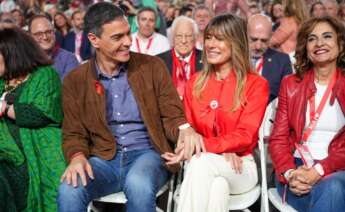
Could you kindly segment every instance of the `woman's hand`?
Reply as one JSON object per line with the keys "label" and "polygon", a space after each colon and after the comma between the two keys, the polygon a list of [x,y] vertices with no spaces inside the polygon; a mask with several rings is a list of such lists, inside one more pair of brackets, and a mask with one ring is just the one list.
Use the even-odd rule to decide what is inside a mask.
{"label": "woman's hand", "polygon": [[183,151],[184,159],[189,161],[194,153],[198,156],[200,156],[201,152],[206,152],[206,149],[203,141],[203,137],[195,131],[192,127],[188,127],[187,129],[180,130],[177,144],[177,148],[175,151],[176,154],[178,149],[178,153],[180,153],[181,146],[183,143]]}
{"label": "woman's hand", "polygon": [[307,171],[308,173],[308,168],[304,166],[300,166],[295,170],[291,171],[291,172],[287,180],[288,180],[289,188],[291,192],[298,196],[300,196],[308,193],[311,191],[312,187],[309,183],[308,179],[306,177]]}
{"label": "woman's hand", "polygon": [[224,156],[226,161],[230,162],[231,167],[235,170],[235,173],[240,174],[242,173],[243,167],[243,161],[241,157],[236,155],[236,153],[223,153],[223,157]]}
{"label": "woman's hand", "polygon": [[305,175],[305,179],[306,178],[309,185],[312,186],[316,184],[322,177],[316,170],[314,167],[310,167],[312,168],[309,168]]}

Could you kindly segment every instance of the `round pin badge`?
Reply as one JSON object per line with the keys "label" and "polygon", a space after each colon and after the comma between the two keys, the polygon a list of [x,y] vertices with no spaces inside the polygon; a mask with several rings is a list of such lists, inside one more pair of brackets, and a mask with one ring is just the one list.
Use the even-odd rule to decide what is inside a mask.
{"label": "round pin badge", "polygon": [[210,103],[210,107],[211,109],[215,109],[218,107],[218,103],[217,100],[212,100]]}

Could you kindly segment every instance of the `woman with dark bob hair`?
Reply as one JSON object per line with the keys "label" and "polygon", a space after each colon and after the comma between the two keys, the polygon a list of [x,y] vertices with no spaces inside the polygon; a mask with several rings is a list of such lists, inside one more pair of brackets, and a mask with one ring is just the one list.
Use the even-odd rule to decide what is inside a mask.
{"label": "woman with dark bob hair", "polygon": [[297,37],[296,60],[295,68],[297,73],[286,77],[282,82],[279,97],[279,103],[273,130],[269,144],[269,148],[276,174],[276,185],[281,196],[293,207],[299,211],[307,211],[312,212],[343,211],[345,207],[345,113],[345,28],[338,20],[330,17],[322,17],[308,20],[302,25]]}
{"label": "woman with dark bob hair", "polygon": [[25,32],[17,28],[1,28],[0,33],[0,150],[0,211],[57,211],[56,198],[59,179],[64,170],[65,165],[61,148],[61,132],[60,128],[63,116],[61,104],[61,86],[59,77],[55,70],[50,67],[51,62],[35,41]]}

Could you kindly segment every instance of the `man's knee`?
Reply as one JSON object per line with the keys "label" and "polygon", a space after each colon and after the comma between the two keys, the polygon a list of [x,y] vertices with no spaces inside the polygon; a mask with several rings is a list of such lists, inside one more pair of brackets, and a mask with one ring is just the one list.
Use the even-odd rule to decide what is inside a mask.
{"label": "man's knee", "polygon": [[149,177],[141,175],[136,174],[132,174],[128,176],[127,177],[124,187],[124,191],[127,197],[129,198],[134,197],[134,199],[139,196],[145,196],[149,198],[155,197],[156,193],[158,190],[158,186],[155,180],[149,179]]}
{"label": "man's knee", "polygon": [[[89,201],[87,193],[85,187],[80,184],[77,188],[72,185],[68,185],[66,181],[65,181],[59,186],[57,200],[59,211],[76,211],[82,208],[86,207]],[[73,209],[75,208],[76,210]]]}

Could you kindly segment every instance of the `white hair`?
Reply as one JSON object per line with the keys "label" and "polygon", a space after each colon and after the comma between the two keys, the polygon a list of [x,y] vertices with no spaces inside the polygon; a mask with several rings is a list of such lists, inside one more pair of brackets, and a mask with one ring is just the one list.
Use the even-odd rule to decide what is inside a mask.
{"label": "white hair", "polygon": [[194,38],[196,38],[199,32],[198,27],[195,21],[192,19],[186,16],[177,16],[179,17],[175,18],[172,24],[170,33],[169,38],[170,43],[173,44],[173,41],[175,34],[176,27],[181,23],[184,22],[189,22],[192,26],[193,30],[193,34]]}
{"label": "white hair", "polygon": [[339,5],[337,1],[335,0],[323,0],[322,2],[323,4],[328,3],[332,3],[337,7],[339,7]]}

